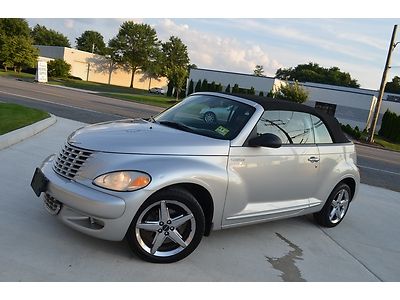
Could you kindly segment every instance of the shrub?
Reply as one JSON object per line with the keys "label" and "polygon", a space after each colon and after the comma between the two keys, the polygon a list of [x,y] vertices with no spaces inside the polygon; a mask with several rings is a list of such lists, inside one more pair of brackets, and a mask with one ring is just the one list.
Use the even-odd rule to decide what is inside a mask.
{"label": "shrub", "polygon": [[197,92],[201,91],[201,81],[200,78],[196,84],[195,88],[195,92]]}
{"label": "shrub", "polygon": [[360,141],[362,134],[359,129],[358,126],[355,126],[354,130],[349,124],[345,125],[342,124],[341,127],[343,131],[352,137]]}
{"label": "shrub", "polygon": [[384,113],[381,124],[381,127],[379,131],[379,135],[391,141],[396,143],[400,143],[400,115],[396,115],[395,113],[388,110]]}
{"label": "shrub", "polygon": [[66,62],[62,59],[56,59],[49,62],[48,63],[48,73],[49,77],[67,78],[70,75],[71,65]]}
{"label": "shrub", "polygon": [[216,90],[216,84],[214,80],[209,87],[208,90],[208,91],[215,92]]}
{"label": "shrub", "polygon": [[259,96],[264,97],[264,93],[265,92],[261,91],[259,92]]}
{"label": "shrub", "polygon": [[297,81],[293,82],[295,83],[287,83],[286,85],[282,85],[278,88],[276,92],[272,92],[273,96],[273,98],[275,98],[292,101],[299,103],[304,103],[308,98],[308,91],[301,86],[299,85]]}
{"label": "shrub", "polygon": [[239,88],[238,84],[236,84],[233,86],[232,93],[239,93]]}
{"label": "shrub", "polygon": [[208,83],[207,79],[204,79],[201,86],[201,91],[208,91]]}
{"label": "shrub", "polygon": [[194,85],[193,80],[190,80],[188,90],[188,95],[192,94],[194,89]]}
{"label": "shrub", "polygon": [[225,90],[226,93],[231,93],[231,87],[229,83]]}
{"label": "shrub", "polygon": [[70,75],[68,77],[69,79],[78,80],[82,81],[82,78]]}

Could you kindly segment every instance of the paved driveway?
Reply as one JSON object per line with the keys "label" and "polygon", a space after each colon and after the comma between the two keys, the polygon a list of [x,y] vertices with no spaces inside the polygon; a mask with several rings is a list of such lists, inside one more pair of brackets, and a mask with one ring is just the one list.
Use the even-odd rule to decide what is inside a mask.
{"label": "paved driveway", "polygon": [[0,152],[0,281],[380,281],[400,281],[400,227],[397,222],[400,218],[400,193],[363,185],[358,198],[352,205],[347,217],[339,227],[327,230],[316,226],[309,216],[216,232],[205,238],[195,252],[183,261],[168,265],[159,265],[143,262],[132,255],[125,242],[112,242],[95,239],[74,231],[60,223],[43,209],[41,201],[32,192],[29,185],[34,168],[50,153],[57,152],[68,134],[83,124],[59,118],[57,123],[42,133]]}

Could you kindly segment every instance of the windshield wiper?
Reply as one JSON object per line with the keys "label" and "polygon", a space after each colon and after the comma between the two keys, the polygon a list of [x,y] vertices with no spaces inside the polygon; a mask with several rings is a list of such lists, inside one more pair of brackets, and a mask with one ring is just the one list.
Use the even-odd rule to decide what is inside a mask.
{"label": "windshield wiper", "polygon": [[189,127],[183,124],[178,122],[168,121],[159,121],[159,124],[174,128],[193,133],[194,131]]}
{"label": "windshield wiper", "polygon": [[143,119],[152,123],[157,123],[157,122],[154,117],[155,116],[150,116],[149,118],[145,119]]}

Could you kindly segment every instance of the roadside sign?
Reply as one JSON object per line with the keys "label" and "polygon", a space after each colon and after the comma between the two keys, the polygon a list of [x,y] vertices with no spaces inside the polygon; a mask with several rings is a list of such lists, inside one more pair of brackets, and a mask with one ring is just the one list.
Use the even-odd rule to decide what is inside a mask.
{"label": "roadside sign", "polygon": [[43,61],[38,61],[36,73],[35,79],[37,82],[46,83],[48,82],[47,69],[47,62]]}

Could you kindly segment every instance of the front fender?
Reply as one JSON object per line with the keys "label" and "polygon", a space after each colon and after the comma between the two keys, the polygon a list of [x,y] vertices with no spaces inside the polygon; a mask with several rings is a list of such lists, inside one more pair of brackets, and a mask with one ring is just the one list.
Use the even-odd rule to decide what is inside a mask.
{"label": "front fender", "polygon": [[150,195],[161,189],[172,185],[184,183],[190,183],[199,185],[206,189],[210,194],[213,200],[214,210],[213,222],[216,230],[220,227],[222,214],[226,196],[227,184],[227,156],[183,156],[161,155],[143,155],[127,154],[95,153],[86,163],[80,171],[76,179],[91,185],[92,188],[99,189],[112,195],[120,194],[120,192],[107,191],[96,186],[91,183],[94,178],[105,173],[121,170],[133,170],[145,172],[151,176],[152,181],[143,191]]}

